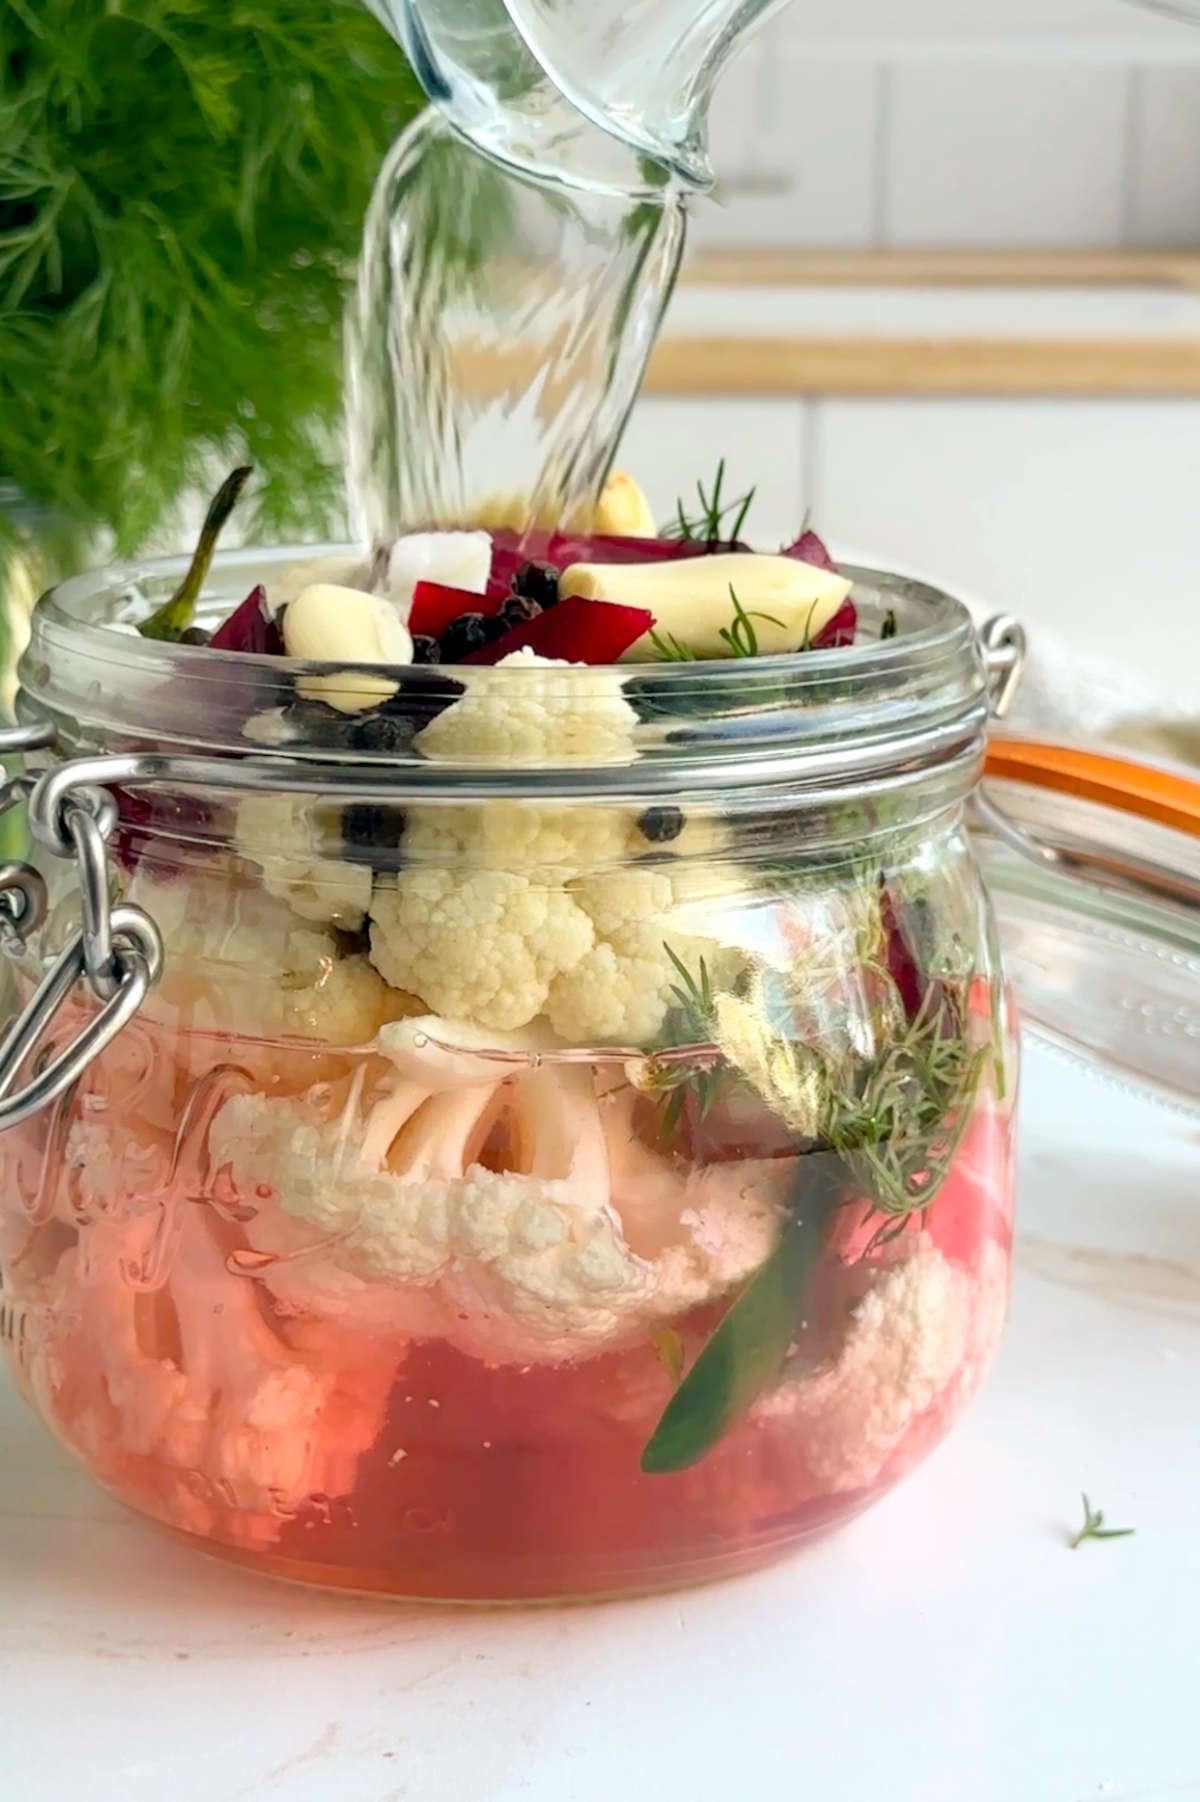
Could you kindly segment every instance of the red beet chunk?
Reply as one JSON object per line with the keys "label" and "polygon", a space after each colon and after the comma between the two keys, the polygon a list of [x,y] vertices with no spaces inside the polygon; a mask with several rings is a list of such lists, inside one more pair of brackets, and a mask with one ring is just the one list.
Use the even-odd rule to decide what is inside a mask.
{"label": "red beet chunk", "polygon": [[822,539],[813,531],[805,530],[793,544],[784,548],[780,554],[787,556],[824,570],[836,573],[836,565]]}
{"label": "red beet chunk", "polygon": [[489,617],[495,614],[508,591],[507,586],[497,594],[490,592],[486,595],[430,581],[420,580],[415,585],[408,625],[412,635],[439,639],[450,624],[463,613],[479,613]]}
{"label": "red beet chunk", "polygon": [[857,613],[853,600],[847,597],[821,630],[811,641],[810,649],[834,648],[854,644],[856,635]]}
{"label": "red beet chunk", "polygon": [[266,589],[260,585],[255,587],[239,607],[229,616],[213,635],[208,648],[264,655],[281,655],[285,652],[282,633],[268,607]]}
{"label": "red beet chunk", "polygon": [[722,552],[744,551],[750,548],[741,542],[695,541],[615,535],[530,532],[522,535],[508,528],[493,532],[493,561],[487,594],[502,596],[510,592],[512,576],[528,560],[548,562],[561,572],[574,563],[635,563],[668,562]]}
{"label": "red beet chunk", "polygon": [[553,608],[517,625],[499,639],[470,654],[463,663],[493,665],[510,654],[527,646],[540,656],[593,665],[614,664],[625,650],[653,626],[654,616],[648,610],[570,596]]}

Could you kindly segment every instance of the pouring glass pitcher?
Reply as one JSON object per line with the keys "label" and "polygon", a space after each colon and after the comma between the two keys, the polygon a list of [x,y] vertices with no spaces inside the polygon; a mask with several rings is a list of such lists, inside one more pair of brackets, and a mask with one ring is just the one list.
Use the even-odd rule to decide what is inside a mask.
{"label": "pouring glass pitcher", "polygon": [[588,0],[366,0],[404,46],[431,98],[476,142],[489,143],[510,129],[514,114],[529,119],[561,112],[562,102],[625,145],[673,171],[684,181],[704,188],[711,182],[706,142],[707,107],[719,70],[755,27],[786,0],[628,0],[624,5]]}
{"label": "pouring glass pitcher", "polygon": [[[782,0],[638,0],[632,7],[557,0],[367,0],[403,45],[434,106],[399,140],[380,177],[368,220],[357,296],[348,331],[349,502],[357,536],[375,545],[414,525],[472,520],[522,529],[541,523],[586,524],[636,396],[683,250],[685,197],[711,180],[705,142],[708,101],[719,70],[750,29]],[[500,465],[512,487],[498,495],[488,485]]]}

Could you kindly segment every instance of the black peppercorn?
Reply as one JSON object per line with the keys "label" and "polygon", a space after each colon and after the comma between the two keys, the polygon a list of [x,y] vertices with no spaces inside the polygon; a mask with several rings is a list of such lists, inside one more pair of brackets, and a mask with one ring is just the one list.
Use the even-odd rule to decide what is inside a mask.
{"label": "black peppercorn", "polygon": [[441,659],[441,648],[437,639],[428,635],[415,635],[413,639],[413,662],[417,665],[427,665],[439,663]]}
{"label": "black peppercorn", "polygon": [[499,618],[504,624],[506,630],[510,630],[521,624],[540,616],[544,610],[540,603],[532,598],[524,595],[513,595],[502,604],[499,613]]}
{"label": "black peppercorn", "polygon": [[512,587],[515,595],[522,596],[537,602],[543,610],[555,606],[559,599],[559,571],[552,565],[544,561],[530,560],[519,566],[512,579]]}
{"label": "black peppercorn", "polygon": [[376,753],[390,753],[406,751],[411,745],[413,734],[413,723],[406,718],[384,713],[372,713],[356,721],[350,729],[348,742],[353,749]]}
{"label": "black peppercorn", "polygon": [[192,646],[205,646],[209,643],[212,636],[211,632],[201,627],[193,626],[182,631],[179,640],[181,644]]}
{"label": "black peppercorn", "polygon": [[441,637],[441,661],[448,663],[460,661],[473,652],[480,649],[490,641],[492,622],[479,612],[469,612],[460,615],[447,626]]}
{"label": "black peppercorn", "polygon": [[402,842],[406,825],[405,814],[398,808],[375,804],[355,804],[342,809],[340,825],[345,858],[347,862],[372,864],[376,867],[395,869],[399,861],[396,855]]}
{"label": "black peppercorn", "polygon": [[639,816],[638,827],[644,837],[652,843],[665,843],[678,838],[684,829],[685,819],[681,809],[673,805],[660,805],[648,808]]}

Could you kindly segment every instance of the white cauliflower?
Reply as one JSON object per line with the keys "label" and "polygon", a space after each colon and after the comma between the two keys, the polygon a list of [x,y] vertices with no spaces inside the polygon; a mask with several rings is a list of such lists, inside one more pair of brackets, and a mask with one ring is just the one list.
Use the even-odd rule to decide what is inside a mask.
{"label": "white cauliflower", "polygon": [[388,983],[418,995],[434,1011],[504,1030],[525,1026],[544,1010],[554,980],[584,957],[595,940],[590,918],[563,889],[548,888],[512,872],[500,870],[457,870],[415,866],[377,883],[371,905],[371,960]]}
{"label": "white cauliflower", "polygon": [[794,1421],[813,1474],[833,1492],[866,1488],[879,1477],[907,1434],[932,1410],[952,1413],[965,1402],[993,1354],[1002,1327],[1007,1294],[1007,1258],[998,1243],[988,1240],[973,1271],[953,1265],[924,1234],[908,1258],[890,1268],[856,1306],[841,1352],[831,1366],[783,1384],[755,1407],[756,1419]]}
{"label": "white cauliflower", "polygon": [[301,1350],[269,1327],[251,1279],[230,1272],[216,1214],[191,1203],[179,1203],[169,1264],[158,1280],[145,1283],[135,1274],[152,1262],[162,1214],[103,1214],[78,1228],[78,1237],[39,1284],[37,1305],[44,1326],[29,1357],[29,1384],[46,1416],[103,1480],[179,1528],[251,1546],[268,1546],[309,1499],[350,1493],[358,1463],[380,1432],[401,1346],[377,1336],[349,1339],[334,1325],[308,1321]]}
{"label": "white cauliflower", "polygon": [[361,929],[370,901],[372,872],[365,866],[328,858],[319,852],[310,813],[320,797],[269,793],[247,795],[238,803],[235,841],[243,856],[261,870],[263,886],[268,893],[286,901],[300,917],[354,931]]}
{"label": "white cauliflower", "polygon": [[660,1031],[671,1002],[671,991],[682,979],[672,954],[691,970],[705,957],[710,968],[717,948],[712,943],[675,930],[673,916],[675,893],[671,877],[659,869],[634,867],[586,878],[573,884],[568,892],[594,925],[597,941],[590,951],[559,976],[550,989],[547,1012],[554,1029],[566,1039],[581,1043],[618,1043],[639,1046],[653,1040]]}
{"label": "white cauliflower", "polygon": [[369,1044],[385,1021],[416,1010],[412,999],[391,991],[364,955],[345,956],[332,930],[300,925],[286,905],[259,889],[233,886],[229,872],[216,865],[211,884],[196,882],[159,883],[139,870],[130,883],[129,898],[146,908],[162,930],[167,961],[162,986],[149,1004],[186,1008],[196,1024],[265,1037],[303,1037],[338,1044]]}
{"label": "white cauliflower", "polygon": [[525,874],[537,873],[560,884],[581,873],[621,862],[627,853],[630,821],[626,811],[615,807],[497,800],[481,804],[414,807],[408,814],[404,844],[406,859],[451,863],[458,867],[484,867]]}
{"label": "white cauliflower", "polygon": [[[413,743],[426,758],[459,764],[510,767],[619,764],[634,761],[637,714],[623,694],[622,679],[615,670],[594,668],[541,658],[526,647],[502,659],[497,666],[470,669],[468,691],[426,726]],[[559,673],[570,669],[568,679]]]}
{"label": "white cauliflower", "polygon": [[[414,1022],[400,1031],[402,1081],[361,1097],[350,1094],[334,1114],[308,1103],[248,1094],[227,1101],[210,1129],[211,1156],[253,1214],[244,1228],[253,1245],[279,1259],[261,1275],[289,1308],[361,1309],[365,1284],[371,1315],[406,1331],[443,1335],[468,1354],[499,1362],[562,1362],[634,1342],[652,1325],[720,1295],[763,1262],[778,1234],[789,1171],[778,1166],[724,1168],[686,1179],[652,1151],[632,1145],[628,1101],[602,1111],[587,1068],[543,1066],[514,1076],[506,1065],[481,1082],[480,1055],[467,1047],[460,1061],[440,1048],[423,1062],[419,1042],[440,1022]],[[503,1143],[503,1169],[485,1166],[480,1154]],[[436,1091],[411,1080],[422,1069]],[[393,1297],[390,1316],[380,1295]]]}

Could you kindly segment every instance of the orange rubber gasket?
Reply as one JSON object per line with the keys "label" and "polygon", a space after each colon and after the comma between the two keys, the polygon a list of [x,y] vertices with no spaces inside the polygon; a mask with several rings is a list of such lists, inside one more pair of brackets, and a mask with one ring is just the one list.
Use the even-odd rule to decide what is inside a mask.
{"label": "orange rubber gasket", "polygon": [[985,771],[987,777],[1021,782],[1062,793],[1069,793],[1167,826],[1200,838],[1200,781],[1178,772],[1110,754],[1057,743],[994,735],[989,740]]}

